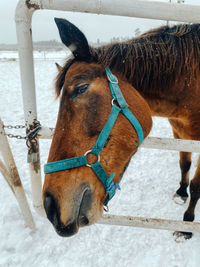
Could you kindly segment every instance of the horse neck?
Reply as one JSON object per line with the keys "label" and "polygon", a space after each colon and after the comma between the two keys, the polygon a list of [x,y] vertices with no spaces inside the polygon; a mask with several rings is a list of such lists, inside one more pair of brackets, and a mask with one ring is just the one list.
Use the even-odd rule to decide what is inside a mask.
{"label": "horse neck", "polygon": [[131,85],[143,96],[150,106],[151,110],[156,110],[155,104],[154,102],[160,99],[159,82],[155,85],[155,81],[152,81],[152,72],[151,68],[152,63],[150,63],[149,56],[146,52],[142,54],[142,50],[135,47],[134,42],[130,42],[118,43],[109,45],[101,47],[95,49],[95,57],[98,57],[98,61],[106,67],[107,66],[119,73],[126,78]]}
{"label": "horse neck", "polygon": [[[175,26],[174,31],[176,33],[160,33],[159,29],[152,34],[151,32],[138,38],[133,39],[126,42],[111,44],[94,49],[93,54],[97,61],[105,66],[109,66],[110,68],[119,72],[136,88],[148,102],[152,110],[155,110],[155,101],[163,101],[167,104],[173,102],[177,102],[180,92],[183,93],[183,88],[187,79],[187,84],[191,84],[194,80],[195,76],[199,75],[197,68],[199,65],[200,52],[199,43],[199,25],[186,25],[179,29],[179,28]],[[180,30],[183,35],[174,35],[180,33]],[[192,32],[189,27],[194,27]],[[174,29],[167,29],[168,31],[172,31]],[[188,35],[186,31],[190,32]]]}

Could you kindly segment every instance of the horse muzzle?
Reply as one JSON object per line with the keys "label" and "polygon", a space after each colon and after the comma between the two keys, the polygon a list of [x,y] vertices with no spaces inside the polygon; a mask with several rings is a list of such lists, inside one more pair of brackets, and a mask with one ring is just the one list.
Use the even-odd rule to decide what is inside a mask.
{"label": "horse muzzle", "polygon": [[92,204],[93,194],[89,184],[82,184],[79,188],[75,193],[73,197],[73,201],[71,203],[67,202],[66,201],[66,205],[70,205],[70,212],[68,216],[67,215],[68,218],[66,222],[62,222],[61,219],[61,209],[58,201],[54,194],[48,191],[44,193],[44,206],[47,216],[49,220],[53,225],[56,231],[60,236],[67,237],[71,236],[78,232],[79,227],[81,227],[85,226],[89,224],[89,220],[87,215],[90,209]]}

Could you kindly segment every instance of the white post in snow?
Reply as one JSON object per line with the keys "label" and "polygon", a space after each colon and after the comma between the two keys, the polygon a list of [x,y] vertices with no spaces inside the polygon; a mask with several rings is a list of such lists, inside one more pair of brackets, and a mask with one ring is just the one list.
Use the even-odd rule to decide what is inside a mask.
{"label": "white post in snow", "polygon": [[[30,1],[19,1],[16,10],[15,17],[18,45],[19,58],[20,66],[21,82],[23,98],[24,112],[25,121],[27,133],[34,129],[37,122],[37,110],[36,106],[35,83],[34,75],[33,54],[32,34],[31,25],[31,20],[34,9],[26,7],[28,6],[24,3],[28,3]],[[40,215],[45,216],[45,213],[43,208],[42,197],[41,174],[40,163],[39,144],[36,138],[36,142],[30,142],[31,148],[29,151],[29,163],[31,179],[32,193],[33,205],[36,210]]]}
{"label": "white post in snow", "polygon": [[5,133],[2,121],[0,120],[0,148],[5,164],[5,166],[1,160],[0,163],[0,171],[5,178],[7,182],[14,194],[17,200],[23,216],[24,217],[25,225],[29,227],[33,230],[35,230],[35,225],[25,194],[20,178],[18,173],[12,153]]}

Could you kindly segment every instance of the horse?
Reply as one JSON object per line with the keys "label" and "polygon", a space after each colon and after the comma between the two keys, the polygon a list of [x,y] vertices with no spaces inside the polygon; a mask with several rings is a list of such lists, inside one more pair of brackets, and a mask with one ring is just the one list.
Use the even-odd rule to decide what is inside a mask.
{"label": "horse", "polygon": [[[167,117],[172,127],[174,138],[200,140],[200,105],[198,100],[200,96],[199,84],[200,28],[200,24],[182,24],[171,27],[165,26],[148,31],[140,36],[121,43],[113,43],[95,48],[90,46],[84,34],[74,25],[63,19],[55,19],[62,41],[72,52],[73,58],[68,59],[63,67],[59,67],[59,71],[55,84],[57,96],[61,95],[60,107],[55,132],[49,154],[48,163],[55,162],[68,158],[79,156],[93,146],[97,137],[110,113],[110,106],[111,96],[105,72],[106,67],[110,68],[119,81],[119,85],[131,110],[139,121],[144,132],[144,139],[148,134],[151,128],[151,116]],[[79,226],[89,225],[97,221],[101,216],[107,194],[102,184],[91,169],[84,166],[76,168],[46,174],[43,190],[44,205],[48,218],[53,224],[58,234],[65,236],[72,235],[78,231]],[[116,174],[113,180],[115,184],[119,183],[123,173],[127,166],[132,155],[136,152],[139,143],[138,136],[121,112],[103,150],[101,160],[109,176],[114,168]],[[187,189],[189,184],[189,171],[191,164],[191,152],[180,152],[181,181],[175,195],[181,198],[185,202],[188,197]],[[193,221],[195,207],[200,196],[200,158],[194,177],[190,183],[190,200],[189,205],[183,216],[183,221]],[[93,162],[98,160],[95,155],[89,153],[87,156],[89,161]],[[180,233],[186,238],[190,238],[193,233]]]}
{"label": "horse", "polygon": [[48,158],[48,162],[45,166],[45,179],[43,190],[44,207],[48,218],[52,223],[57,233],[62,236],[70,236],[76,233],[80,227],[98,222],[109,200],[113,197],[125,170],[131,158],[136,152],[140,143],[150,132],[152,125],[151,111],[147,103],[120,72],[116,72],[93,60],[87,40],[81,32],[73,25],[65,20],[56,19],[62,41],[73,50],[73,58],[67,61],[64,67],[59,67],[59,72],[56,81],[56,90],[57,96],[61,96],[57,122]]}

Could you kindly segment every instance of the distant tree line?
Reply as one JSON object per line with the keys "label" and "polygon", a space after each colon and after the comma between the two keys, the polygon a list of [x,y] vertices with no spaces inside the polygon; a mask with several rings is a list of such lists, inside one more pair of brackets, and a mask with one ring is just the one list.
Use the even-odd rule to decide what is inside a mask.
{"label": "distant tree line", "polygon": [[[49,41],[45,41],[33,42],[33,49],[36,50],[40,51],[47,50],[62,50],[64,47],[65,46],[61,43],[55,40],[51,40]],[[0,50],[14,51],[18,49],[18,45],[16,44],[0,44]]]}

